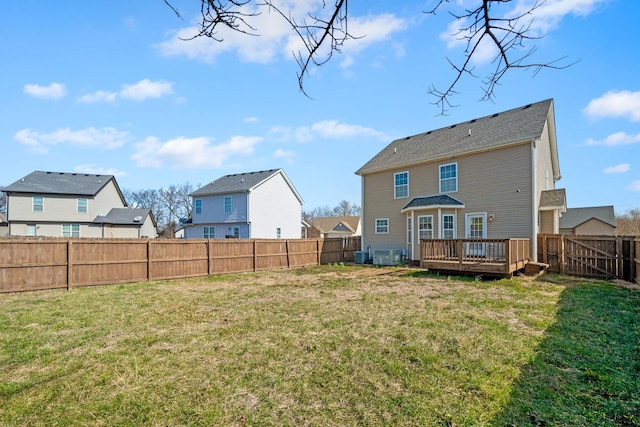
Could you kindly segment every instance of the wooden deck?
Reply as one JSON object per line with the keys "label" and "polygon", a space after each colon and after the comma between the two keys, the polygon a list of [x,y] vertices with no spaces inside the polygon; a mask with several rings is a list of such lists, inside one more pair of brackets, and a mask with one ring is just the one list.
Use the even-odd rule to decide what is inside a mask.
{"label": "wooden deck", "polygon": [[511,275],[516,271],[524,268],[528,262],[532,261],[530,254],[530,239],[429,239],[420,241],[420,264],[422,268],[440,271],[507,276]]}

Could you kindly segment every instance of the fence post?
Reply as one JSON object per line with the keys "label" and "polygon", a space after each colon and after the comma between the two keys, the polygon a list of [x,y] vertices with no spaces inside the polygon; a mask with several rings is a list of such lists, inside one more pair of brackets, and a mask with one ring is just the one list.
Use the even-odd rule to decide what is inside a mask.
{"label": "fence post", "polygon": [[290,252],[289,254],[290,249],[289,245],[289,241],[288,238],[285,242],[286,253],[287,259],[287,268],[289,269],[291,268],[290,259]]}
{"label": "fence post", "polygon": [[316,239],[317,253],[317,265],[321,265],[321,253],[320,242],[320,238]]}
{"label": "fence post", "polygon": [[460,240],[457,240],[457,248],[459,260],[459,271],[463,271],[463,243],[462,239],[458,239]]}
{"label": "fence post", "polygon": [[254,253],[253,268],[254,272],[258,271],[257,270],[257,240],[254,239],[253,244],[253,255]]}
{"label": "fence post", "polygon": [[69,239],[67,242],[67,290],[70,290],[72,286],[72,279],[73,271],[72,266],[73,262],[72,247],[72,241]]}
{"label": "fence post", "polygon": [[152,255],[151,246],[151,239],[148,239],[147,242],[147,281],[151,281],[151,253]]}
{"label": "fence post", "polygon": [[207,239],[206,249],[207,257],[207,274],[210,275],[211,275],[212,269],[212,265],[211,250],[210,246],[211,242],[211,239]]}
{"label": "fence post", "polygon": [[[511,251],[511,239],[505,239],[504,243],[505,245],[505,274],[510,274],[510,268],[512,256]],[[516,262],[518,262],[520,258],[519,254],[516,254]],[[516,252],[518,252],[518,245],[516,245]]]}

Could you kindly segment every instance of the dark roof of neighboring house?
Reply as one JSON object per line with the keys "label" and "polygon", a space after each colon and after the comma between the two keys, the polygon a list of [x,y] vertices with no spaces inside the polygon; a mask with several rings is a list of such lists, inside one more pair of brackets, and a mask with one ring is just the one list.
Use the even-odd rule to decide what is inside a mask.
{"label": "dark roof of neighboring house", "polygon": [[566,210],[566,189],[556,189],[554,190],[545,190],[541,192],[540,203],[539,209],[543,210],[556,209]]}
{"label": "dark roof of neighboring house", "polygon": [[559,227],[562,229],[572,229],[592,219],[597,219],[614,227],[616,226],[614,208],[613,206],[599,206],[596,207],[568,208],[564,214],[560,217]]}
{"label": "dark roof of neighboring house", "polygon": [[[127,225],[142,225],[151,213],[149,209],[137,208],[112,208],[106,216],[97,216],[92,222],[102,224]],[[152,221],[155,223],[151,214]]]}
{"label": "dark roof of neighboring house", "polygon": [[277,174],[281,174],[302,204],[302,199],[295,188],[282,169],[271,169],[269,170],[244,173],[226,175],[204,186],[189,195],[193,197],[237,193],[250,192],[264,182]]}
{"label": "dark roof of neighboring house", "polygon": [[401,212],[415,208],[422,208],[429,207],[433,208],[439,206],[461,208],[464,208],[464,203],[448,195],[434,195],[436,196],[420,197],[414,198],[401,209]]}
{"label": "dark roof of neighboring house", "polygon": [[322,233],[339,232],[345,232],[356,233],[360,220],[360,216],[340,216],[338,217],[317,217],[312,220],[312,225]]}
{"label": "dark roof of neighboring house", "polygon": [[115,180],[113,175],[107,175],[76,173],[35,171],[1,190],[5,192],[48,194],[62,194],[75,195],[94,196],[111,180]]}
{"label": "dark roof of neighboring house", "polygon": [[431,161],[526,141],[541,137],[544,131],[545,123],[549,121],[550,135],[554,168],[554,177],[557,181],[560,177],[555,137],[555,122],[552,98],[542,101],[502,112],[396,140],[391,143],[359,169],[355,174],[362,175],[372,172]]}

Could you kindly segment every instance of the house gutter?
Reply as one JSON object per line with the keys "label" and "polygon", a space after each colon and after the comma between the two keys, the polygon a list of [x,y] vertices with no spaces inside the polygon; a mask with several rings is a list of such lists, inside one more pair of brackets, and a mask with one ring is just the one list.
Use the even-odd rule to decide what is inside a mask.
{"label": "house gutter", "polygon": [[536,174],[536,138],[532,136],[531,141],[531,160],[532,182],[532,221],[531,240],[532,244],[531,246],[533,253],[531,254],[533,261],[537,262],[537,226],[538,216],[536,202],[537,197]]}

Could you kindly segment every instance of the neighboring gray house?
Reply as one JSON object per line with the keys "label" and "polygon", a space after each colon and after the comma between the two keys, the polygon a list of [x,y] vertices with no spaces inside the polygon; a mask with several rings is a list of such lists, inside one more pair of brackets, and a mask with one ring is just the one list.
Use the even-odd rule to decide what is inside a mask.
{"label": "neighboring gray house", "polygon": [[0,237],[8,235],[8,230],[9,230],[6,216],[1,211],[0,214]]}
{"label": "neighboring gray house", "polygon": [[103,237],[118,238],[145,237],[153,238],[157,237],[155,220],[147,209],[129,209],[113,175],[35,171],[1,190],[7,194],[7,215],[9,235],[16,236],[90,237],[97,238]]}
{"label": "neighboring gray house", "polygon": [[358,170],[362,183],[362,249],[403,250],[410,261],[420,259],[420,239],[498,238],[530,238],[530,252],[535,259],[538,233],[559,233],[559,216],[566,207],[565,192],[555,188],[555,183],[561,178],[557,147],[553,99],[550,99],[483,117],[474,119],[393,141]]}
{"label": "neighboring gray house", "polygon": [[281,168],[262,171],[226,175],[195,191],[190,195],[193,201],[192,216],[183,226],[184,238],[249,238],[292,239],[301,237],[301,208],[303,200],[285,173]]}
{"label": "neighboring gray house", "polygon": [[606,235],[610,236],[614,235],[616,226],[614,208],[613,206],[599,206],[596,207],[568,208],[560,219],[560,234],[569,235]]}

